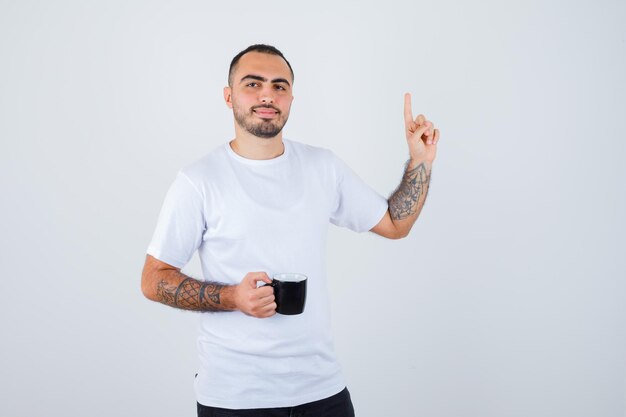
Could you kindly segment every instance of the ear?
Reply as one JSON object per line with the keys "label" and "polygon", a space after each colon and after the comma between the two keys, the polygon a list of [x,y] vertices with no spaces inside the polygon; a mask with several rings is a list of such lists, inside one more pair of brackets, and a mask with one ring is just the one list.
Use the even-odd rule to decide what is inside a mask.
{"label": "ear", "polygon": [[224,87],[223,92],[225,101],[227,106],[232,109],[231,91],[232,91],[230,87],[228,86],[226,87]]}

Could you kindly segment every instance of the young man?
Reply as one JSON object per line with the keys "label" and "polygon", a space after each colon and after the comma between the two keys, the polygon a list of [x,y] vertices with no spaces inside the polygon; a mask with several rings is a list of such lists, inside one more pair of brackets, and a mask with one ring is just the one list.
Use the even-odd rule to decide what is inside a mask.
{"label": "young man", "polygon": [[[409,94],[405,95],[406,136],[410,155],[401,184],[388,201],[370,188],[332,151],[283,138],[282,131],[290,113],[294,75],[290,64],[276,48],[266,45],[251,45],[232,60],[224,98],[234,115],[236,137],[180,171],[167,193],[148,252],[142,276],[142,290],[147,298],[177,308],[206,312],[201,319],[198,344],[201,365],[195,383],[199,416],[228,415],[226,409],[248,416],[291,415],[350,416],[355,414],[333,350],[324,260],[326,232],[329,222],[359,232],[370,231],[393,240],[407,236],[426,199],[439,132],[422,114],[413,120]],[[297,272],[308,276],[306,308],[302,314],[292,316],[277,314],[273,287],[258,285],[273,282],[270,277],[279,272]],[[198,250],[205,281],[195,280],[179,271]]]}

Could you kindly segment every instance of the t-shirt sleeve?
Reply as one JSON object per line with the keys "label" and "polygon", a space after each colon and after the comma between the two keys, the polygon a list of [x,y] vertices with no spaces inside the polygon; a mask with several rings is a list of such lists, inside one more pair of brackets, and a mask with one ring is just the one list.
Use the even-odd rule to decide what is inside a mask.
{"label": "t-shirt sleeve", "polygon": [[388,204],[387,199],[382,196],[369,186],[340,158],[333,154],[333,161],[335,176],[335,200],[330,217],[330,222],[338,226],[347,228],[356,232],[360,233],[368,231],[376,225],[382,218],[388,209]]}
{"label": "t-shirt sleeve", "polygon": [[181,268],[187,264],[201,243],[206,226],[203,209],[204,205],[202,196],[189,179],[183,172],[179,172],[167,193],[159,215],[156,228],[148,248],[147,253],[160,260],[177,268]]}

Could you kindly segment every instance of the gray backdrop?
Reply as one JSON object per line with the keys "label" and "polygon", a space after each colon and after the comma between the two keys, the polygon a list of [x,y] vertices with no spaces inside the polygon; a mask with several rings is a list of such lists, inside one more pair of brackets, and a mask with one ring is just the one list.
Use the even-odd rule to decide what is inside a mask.
{"label": "gray backdrop", "polygon": [[[403,130],[403,92],[412,92],[414,113],[422,112],[442,130],[427,204],[408,238],[397,241],[329,226],[328,271],[331,278],[335,340],[358,416],[490,417],[625,416],[626,404],[625,212],[624,181],[626,89],[626,7],[623,1],[484,2],[436,1],[337,2],[81,1],[14,1],[0,1],[1,268],[1,416],[193,416],[196,411],[192,383],[197,364],[195,342],[198,313],[181,312],[144,299],[140,290],[140,271],[163,198],[178,169],[234,136],[232,114],[221,98],[229,62],[237,52],[258,41],[273,44],[284,52],[295,69],[295,98],[285,137],[332,149],[378,192],[387,197],[398,185],[408,152]],[[196,259],[184,271],[199,276]]]}

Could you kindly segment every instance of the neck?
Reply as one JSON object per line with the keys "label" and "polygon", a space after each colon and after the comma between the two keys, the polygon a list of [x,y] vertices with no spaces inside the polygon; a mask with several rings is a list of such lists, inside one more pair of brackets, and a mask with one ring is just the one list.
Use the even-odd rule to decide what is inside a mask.
{"label": "neck", "polygon": [[230,145],[233,151],[244,158],[256,160],[266,160],[276,158],[284,153],[284,145],[282,139],[282,130],[277,136],[270,138],[261,138],[240,130],[237,125],[236,131],[236,135],[234,139],[230,141]]}

